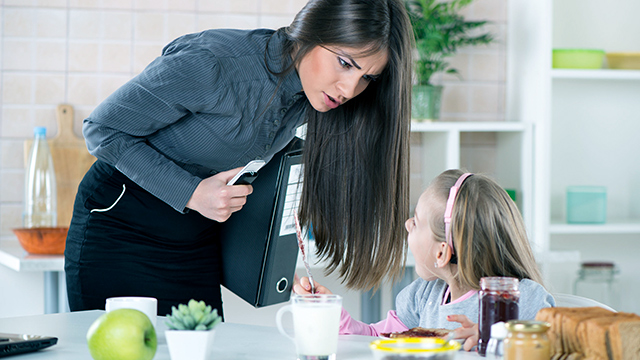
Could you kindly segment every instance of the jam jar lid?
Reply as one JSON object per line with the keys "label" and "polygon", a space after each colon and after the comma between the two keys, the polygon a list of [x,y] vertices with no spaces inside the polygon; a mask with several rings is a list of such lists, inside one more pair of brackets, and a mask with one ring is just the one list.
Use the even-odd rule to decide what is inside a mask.
{"label": "jam jar lid", "polygon": [[480,287],[483,291],[489,289],[503,291],[518,291],[519,284],[519,280],[517,278],[509,277],[482,277],[480,280]]}
{"label": "jam jar lid", "polygon": [[510,320],[505,324],[507,330],[517,332],[535,333],[546,332],[550,328],[550,324],[548,322],[528,320]]}

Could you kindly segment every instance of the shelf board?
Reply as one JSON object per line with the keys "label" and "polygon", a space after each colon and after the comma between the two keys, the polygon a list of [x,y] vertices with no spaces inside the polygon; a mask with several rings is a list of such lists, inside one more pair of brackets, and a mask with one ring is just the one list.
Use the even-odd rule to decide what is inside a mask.
{"label": "shelf board", "polygon": [[510,121],[500,122],[475,122],[471,121],[459,122],[434,121],[430,122],[422,122],[412,121],[411,126],[411,132],[445,132],[449,131],[472,132],[519,132],[523,131],[527,128],[528,124],[521,122]]}
{"label": "shelf board", "polygon": [[551,69],[552,78],[557,79],[584,79],[588,80],[592,79],[599,80],[640,80],[640,70],[617,70],[607,69],[589,70],[567,69]]}
{"label": "shelf board", "polygon": [[557,221],[552,221],[549,228],[550,234],[640,234],[640,220],[631,220],[627,221],[609,221],[603,224],[569,224]]}
{"label": "shelf board", "polygon": [[573,262],[581,262],[581,256],[580,251],[575,250],[561,251],[553,250],[542,253],[537,253],[535,257],[539,263],[546,264],[560,263]]}

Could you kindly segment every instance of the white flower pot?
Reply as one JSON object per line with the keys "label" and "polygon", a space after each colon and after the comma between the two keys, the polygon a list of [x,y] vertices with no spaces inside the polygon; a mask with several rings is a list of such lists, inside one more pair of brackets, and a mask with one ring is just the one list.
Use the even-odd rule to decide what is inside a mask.
{"label": "white flower pot", "polygon": [[209,359],[213,349],[213,345],[215,330],[210,330],[205,331],[185,330],[166,330],[165,335],[169,350],[170,356],[172,360],[204,360]]}

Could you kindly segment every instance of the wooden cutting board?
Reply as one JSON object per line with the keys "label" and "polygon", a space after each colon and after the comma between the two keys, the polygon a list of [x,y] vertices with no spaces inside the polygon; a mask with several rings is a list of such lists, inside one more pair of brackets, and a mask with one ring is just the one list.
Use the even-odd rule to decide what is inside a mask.
{"label": "wooden cutting board", "polygon": [[[56,114],[58,130],[57,136],[47,141],[52,155],[56,177],[57,189],[57,222],[59,227],[69,227],[72,215],[74,201],[80,181],[96,159],[88,151],[84,139],[76,135],[73,129],[74,111],[72,106],[67,104],[61,104],[57,106]],[[25,160],[25,168],[27,165],[33,139],[25,140],[24,146]]]}

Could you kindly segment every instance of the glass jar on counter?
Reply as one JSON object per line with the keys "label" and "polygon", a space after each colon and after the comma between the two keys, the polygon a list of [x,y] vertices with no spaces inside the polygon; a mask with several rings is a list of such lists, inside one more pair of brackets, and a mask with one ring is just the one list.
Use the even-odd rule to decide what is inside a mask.
{"label": "glass jar on counter", "polygon": [[480,279],[479,303],[479,331],[478,354],[485,357],[488,343],[491,337],[491,326],[496,323],[501,321],[506,322],[506,321],[518,319],[519,313],[518,303],[520,294],[519,289],[519,279],[510,277],[485,277]]}
{"label": "glass jar on counter", "polygon": [[537,321],[515,320],[511,320],[506,323],[506,327],[508,332],[506,339],[504,341],[504,360],[550,360],[550,343],[547,334],[550,324],[546,322]]}
{"label": "glass jar on counter", "polygon": [[595,300],[610,306],[615,309],[618,308],[618,302],[617,275],[620,271],[613,262],[583,262],[578,273],[578,277],[574,283],[574,294]]}

